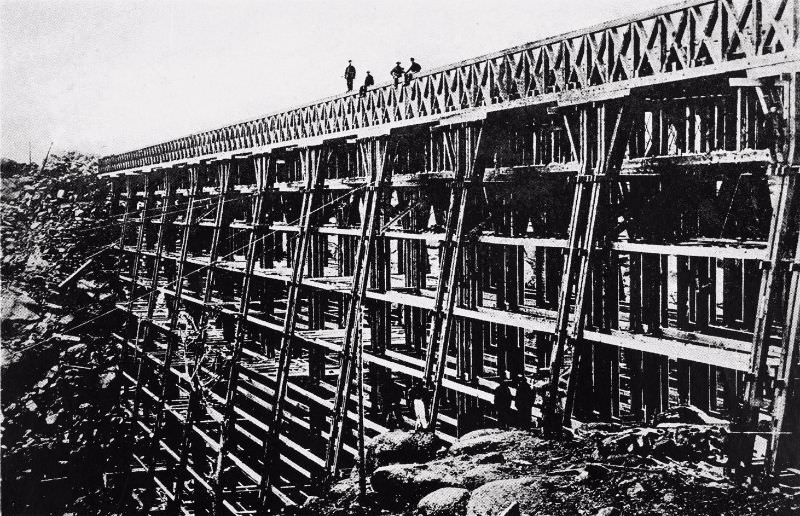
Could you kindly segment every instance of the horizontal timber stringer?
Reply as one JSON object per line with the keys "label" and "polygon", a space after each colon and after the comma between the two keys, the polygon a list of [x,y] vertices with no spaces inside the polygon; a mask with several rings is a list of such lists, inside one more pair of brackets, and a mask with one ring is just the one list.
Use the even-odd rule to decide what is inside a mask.
{"label": "horizontal timber stringer", "polygon": [[301,503],[339,471],[363,464],[363,441],[394,426],[426,425],[450,442],[469,430],[499,424],[491,402],[501,380],[522,378],[547,385],[534,402],[533,415],[555,433],[563,426],[591,420],[646,420],[673,406],[689,403],[753,432],[739,447],[741,465],[776,473],[800,463],[793,441],[798,433],[798,323],[800,315],[799,75],[794,2],[691,2],[428,72],[407,86],[380,85],[363,99],[348,94],[284,113],[105,159],[102,171],[112,183],[111,204],[120,225],[118,277],[128,287],[116,306],[127,317],[119,332],[122,403],[130,415],[131,464],[148,469],[149,488],[169,500],[169,513],[245,513]]}

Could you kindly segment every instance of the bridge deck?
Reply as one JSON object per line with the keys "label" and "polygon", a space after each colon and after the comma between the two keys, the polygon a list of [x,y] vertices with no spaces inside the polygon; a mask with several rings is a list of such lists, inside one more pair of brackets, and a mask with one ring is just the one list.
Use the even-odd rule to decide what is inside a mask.
{"label": "bridge deck", "polygon": [[133,151],[103,158],[99,171],[106,173],[177,164],[247,152],[265,152],[279,146],[314,144],[316,139],[338,137],[411,124],[421,124],[462,117],[470,111],[509,109],[534,104],[572,104],[624,95],[628,90],[746,70],[755,76],[773,73],[775,68],[797,60],[797,2],[752,0],[692,0],[561,35],[555,36],[420,73],[409,85],[394,86],[391,82],[374,86],[363,98],[356,93],[332,96],[309,104],[179,138]]}

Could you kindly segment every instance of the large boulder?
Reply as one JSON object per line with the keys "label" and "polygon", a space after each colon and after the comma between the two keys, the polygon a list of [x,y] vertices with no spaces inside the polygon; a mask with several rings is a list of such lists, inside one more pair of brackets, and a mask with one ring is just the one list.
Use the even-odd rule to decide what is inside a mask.
{"label": "large boulder", "polygon": [[519,513],[524,514],[537,514],[537,509],[542,503],[541,489],[539,485],[540,481],[537,477],[523,477],[514,479],[499,480],[488,483],[473,491],[467,506],[467,516],[499,516],[511,505],[516,502],[519,506]]}
{"label": "large boulder", "polygon": [[530,448],[539,442],[539,438],[528,432],[520,430],[498,430],[494,429],[493,431],[485,431],[471,432],[466,434],[457,441],[449,448],[448,453],[452,455],[469,455],[517,450]]}
{"label": "large boulder", "polygon": [[470,492],[466,489],[451,487],[447,487],[435,491],[425,496],[419,503],[417,507],[417,513],[421,516],[463,516],[466,514],[467,506],[470,496]]}
{"label": "large boulder", "polygon": [[371,484],[376,493],[388,500],[400,500],[413,502],[435,490],[444,487],[457,487],[472,490],[494,480],[512,478],[516,476],[506,463],[500,462],[482,463],[484,455],[470,456],[446,457],[425,463],[395,464],[381,467],[375,470],[371,478]]}
{"label": "large boulder", "polygon": [[372,488],[381,498],[390,503],[397,502],[413,502],[436,490],[446,487],[459,487],[459,481],[439,464],[430,465],[426,464],[413,463],[411,464],[395,464],[379,467],[373,473],[370,480]]}
{"label": "large boulder", "polygon": [[464,468],[457,477],[459,484],[465,488],[470,489],[474,489],[492,481],[509,478],[510,474],[504,464],[494,463],[488,464],[477,464],[471,467]]}
{"label": "large boulder", "polygon": [[0,320],[7,331],[12,325],[22,325],[37,321],[42,318],[34,311],[38,305],[34,300],[24,293],[18,294],[10,292],[3,292],[0,298]]}
{"label": "large boulder", "polygon": [[482,437],[493,434],[499,434],[508,431],[503,429],[497,428],[483,428],[481,429],[474,430],[463,435],[458,439],[461,441],[466,441],[477,438]]}
{"label": "large boulder", "polygon": [[419,431],[410,432],[398,430],[394,430],[376,436],[367,443],[367,464],[368,472],[372,472],[375,468],[398,463],[412,463],[425,462],[434,458],[438,449],[443,445],[443,441],[431,432]]}

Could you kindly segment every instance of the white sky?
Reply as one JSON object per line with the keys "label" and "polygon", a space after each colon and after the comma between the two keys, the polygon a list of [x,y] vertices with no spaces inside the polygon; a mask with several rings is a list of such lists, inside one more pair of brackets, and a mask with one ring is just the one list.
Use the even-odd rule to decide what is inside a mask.
{"label": "white sky", "polygon": [[413,55],[424,69],[453,62],[664,5],[670,0],[476,0],[258,1],[42,0],[0,1],[0,155],[27,162],[30,141],[34,160],[41,162],[52,140],[54,150],[76,150],[103,155],[125,151],[296,105],[344,91],[343,69],[351,58],[358,72],[355,84],[359,85],[368,69],[380,84],[398,59],[406,66]]}

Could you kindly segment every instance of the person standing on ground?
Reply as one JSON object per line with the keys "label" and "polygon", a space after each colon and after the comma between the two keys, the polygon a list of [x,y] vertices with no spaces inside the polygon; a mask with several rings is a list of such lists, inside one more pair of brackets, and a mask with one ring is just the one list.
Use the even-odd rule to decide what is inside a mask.
{"label": "person standing on ground", "polygon": [[411,63],[405,75],[405,85],[408,85],[415,75],[421,71],[421,66],[417,63],[413,57],[410,59]]}
{"label": "person standing on ground", "polygon": [[346,78],[347,90],[348,92],[353,90],[353,86],[354,80],[356,76],[356,70],[352,64],[352,60],[348,60],[348,65],[345,70],[344,74],[345,80]]}
{"label": "person standing on ground", "polygon": [[396,62],[396,66],[392,69],[390,73],[394,80],[394,87],[398,86],[400,78],[404,77],[404,69],[399,61]]}
{"label": "person standing on ground", "polygon": [[391,429],[402,429],[406,427],[405,421],[403,415],[401,405],[403,394],[401,387],[395,381],[390,379],[386,386],[384,397],[383,409],[384,413],[383,415],[386,426]]}
{"label": "person standing on ground", "polygon": [[361,87],[359,92],[361,97],[365,97],[368,88],[374,85],[374,79],[370,72],[371,71],[367,71],[364,83]]}
{"label": "person standing on ground", "polygon": [[515,386],[516,390],[515,403],[517,411],[518,421],[519,428],[524,429],[530,428],[531,422],[531,411],[533,403],[533,392],[524,374],[518,374]]}
{"label": "person standing on ground", "polygon": [[493,407],[497,416],[498,427],[503,428],[507,428],[511,422],[511,393],[504,373],[501,373],[498,384],[494,392],[494,400]]}

